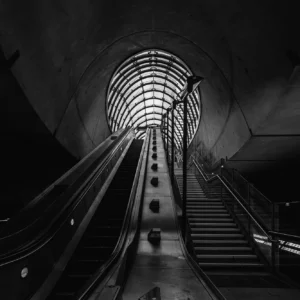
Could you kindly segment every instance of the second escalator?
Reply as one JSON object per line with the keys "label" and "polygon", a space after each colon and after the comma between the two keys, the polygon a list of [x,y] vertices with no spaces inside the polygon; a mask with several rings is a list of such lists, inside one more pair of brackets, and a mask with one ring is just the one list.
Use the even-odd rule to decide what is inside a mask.
{"label": "second escalator", "polygon": [[108,259],[112,253],[119,239],[128,204],[138,162],[143,143],[143,140],[134,140],[130,146],[106,193],[85,232],[81,240],[60,279],[47,299],[76,299],[76,294],[83,288],[86,283],[95,273]]}

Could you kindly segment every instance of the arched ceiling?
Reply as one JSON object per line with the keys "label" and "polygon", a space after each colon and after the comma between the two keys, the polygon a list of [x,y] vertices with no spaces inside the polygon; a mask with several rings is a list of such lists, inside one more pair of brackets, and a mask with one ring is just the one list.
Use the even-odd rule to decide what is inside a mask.
{"label": "arched ceiling", "polygon": [[[165,114],[175,100],[181,100],[181,94],[185,89],[187,77],[193,75],[191,71],[183,61],[176,56],[168,52],[156,49],[149,49],[135,54],[124,61],[116,70],[109,84],[107,99],[107,115],[110,128],[112,132],[124,127],[131,126],[136,129],[137,138],[143,138],[145,131],[138,131],[138,128],[153,126],[161,126]],[[188,142],[191,142],[199,124],[200,116],[200,101],[198,89],[188,96],[188,121],[189,125],[188,138]],[[183,109],[181,103],[177,108],[175,115],[175,141],[177,148],[182,148],[183,130]],[[167,113],[170,125],[171,114]],[[171,131],[171,126],[167,126],[167,130]]]}
{"label": "arched ceiling", "polygon": [[[265,157],[270,155],[269,141],[272,134],[274,158],[279,148],[283,158],[299,133],[299,71],[296,67],[300,64],[300,42],[297,38],[299,23],[296,4],[262,0],[245,1],[231,0],[195,0],[179,1],[173,0],[89,1],[85,0],[43,1],[0,0],[1,10],[1,42],[5,56],[9,58],[16,50],[20,50],[20,57],[13,66],[12,70],[34,109],[50,131],[68,151],[79,158],[87,154],[112,133],[106,117],[106,104],[107,88],[116,69],[129,57],[147,49],[160,49],[180,57],[189,67],[193,74],[206,78],[200,88],[201,102],[201,116],[200,123],[192,144],[202,156],[213,162],[225,157],[231,158],[250,138],[254,137],[252,147],[258,152],[250,151],[246,156],[244,150],[235,159],[247,163],[255,156],[257,162],[266,161]],[[291,140],[288,145],[286,136],[292,134]],[[262,146],[266,155],[260,157]],[[278,146],[286,144],[286,148]]]}

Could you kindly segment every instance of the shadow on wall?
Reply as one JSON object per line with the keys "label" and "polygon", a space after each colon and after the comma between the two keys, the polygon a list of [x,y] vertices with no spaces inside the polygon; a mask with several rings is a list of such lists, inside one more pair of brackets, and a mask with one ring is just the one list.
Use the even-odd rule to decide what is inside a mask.
{"label": "shadow on wall", "polygon": [[188,151],[188,157],[191,155],[198,156],[196,157],[201,157],[201,159],[207,166],[212,167],[214,163],[214,158],[212,152],[207,148],[203,142],[203,141],[198,142],[194,140],[194,142]]}
{"label": "shadow on wall", "polygon": [[0,86],[1,108],[1,154],[2,159],[1,168],[2,178],[1,182],[0,203],[0,219],[10,217],[19,210],[77,162],[75,158],[70,155],[51,134],[32,108],[18,83],[7,66],[6,60],[2,52],[0,54]]}

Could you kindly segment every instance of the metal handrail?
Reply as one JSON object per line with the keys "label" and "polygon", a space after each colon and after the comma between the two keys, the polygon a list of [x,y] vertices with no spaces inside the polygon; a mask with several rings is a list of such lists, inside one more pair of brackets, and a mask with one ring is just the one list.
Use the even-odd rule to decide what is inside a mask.
{"label": "metal handrail", "polygon": [[[238,174],[238,176],[242,178],[247,184],[251,184],[252,188],[256,191],[266,200],[271,204],[274,203],[260,191],[253,185],[250,183],[249,182],[238,170],[234,169],[231,169]],[[195,156],[193,155],[190,156],[193,157],[195,160]],[[283,203],[285,203],[284,201]],[[300,201],[299,202],[300,204]]]}
{"label": "metal handrail", "polygon": [[[137,219],[137,216],[133,215],[133,208],[136,204],[137,199],[136,195],[137,189],[139,183],[141,170],[143,164],[143,160],[146,151],[146,156],[148,156],[150,140],[150,133],[149,128],[146,133],[145,139],[142,148],[134,178],[132,187],[123,223],[120,236],[116,245],[110,257],[100,268],[97,273],[82,289],[77,295],[79,300],[85,298],[95,286],[99,279],[104,277],[118,260],[125,253],[132,242],[133,238],[129,238],[130,232],[130,228],[133,224],[133,219]],[[132,234],[135,237],[137,230],[136,228]],[[147,161],[146,164],[147,167]]]}
{"label": "metal handrail", "polygon": [[201,169],[195,160],[193,160],[195,166],[204,178],[206,182],[208,182],[212,180],[217,178],[220,180],[227,190],[234,198],[244,210],[247,214],[254,222],[260,229],[268,238],[269,241],[274,242],[278,242],[277,240],[273,240],[271,236],[269,234],[258,222],[248,210],[240,201],[232,192],[228,186],[219,175],[215,175],[211,178],[207,180],[205,177],[205,176]]}
{"label": "metal handrail", "polygon": [[279,237],[283,237],[288,239],[288,238],[299,241],[300,243],[300,236],[288,234],[275,231],[269,231],[270,234],[275,235]]}
{"label": "metal handrail", "polygon": [[[261,195],[265,200],[271,204],[272,204],[274,203],[259,190],[255,187],[256,186],[251,185],[253,189]],[[238,171],[239,176],[243,176],[239,173]],[[246,179],[245,179],[248,184],[250,184]]]}
{"label": "metal handrail", "polygon": [[0,220],[0,223],[4,223],[9,221],[10,219],[11,218],[8,218]]}
{"label": "metal handrail", "polygon": [[[29,253],[32,253],[32,249],[37,249],[42,240],[47,234],[46,234],[55,223],[61,218],[64,213],[68,215],[68,211],[73,211],[81,200],[81,196],[80,195],[84,193],[83,191],[89,188],[90,183],[102,172],[104,172],[110,160],[115,154],[125,141],[128,134],[125,134],[120,140],[113,148],[109,154],[104,159],[92,172],[81,184],[80,188],[74,192],[68,201],[61,203],[55,203],[44,211],[42,216],[40,213],[39,218],[20,230],[7,235],[0,238],[0,242],[7,243],[8,247],[7,252],[1,254],[1,262],[3,259],[12,262],[15,260],[11,258],[9,253],[15,257],[16,255],[19,259],[25,256]],[[53,215],[53,210],[59,205],[60,209],[58,214],[54,215],[49,223],[39,231],[32,234],[36,238],[28,240],[30,241],[25,240],[23,245],[19,249],[18,247],[12,248],[13,242],[12,244],[11,239],[18,240],[18,235],[19,235],[32,228],[37,227],[37,222],[44,219],[46,214],[49,221],[52,214]]]}
{"label": "metal handrail", "polygon": [[[268,238],[269,241],[279,243],[279,240],[274,240],[271,236],[277,235],[275,236],[289,238],[292,240],[295,240],[299,242],[300,242],[300,236],[288,234],[276,231],[263,229],[263,228],[252,214],[240,201],[232,192],[228,186],[224,181],[219,175],[213,175],[215,176],[209,178],[207,174],[206,175],[198,165],[198,162],[193,159],[194,165],[204,178],[206,182],[209,182],[217,178],[219,179],[229,192],[242,207],[250,217],[255,223],[263,232]],[[296,201],[294,202],[288,202],[291,203],[300,203],[300,201]],[[283,203],[287,203],[285,202],[280,202]],[[205,179],[208,178],[210,179]],[[277,204],[279,203],[274,203]]]}
{"label": "metal handrail", "polygon": [[[84,175],[90,167],[94,169],[93,165],[96,166],[100,163],[104,163],[107,156],[110,151],[118,147],[126,138],[131,132],[131,128],[125,128],[118,136],[118,138],[112,141],[111,138],[108,138],[98,146],[85,157],[65,173],[52,183],[43,191],[31,201],[6,223],[1,232],[0,241],[7,236],[15,234],[22,231],[31,226],[34,220],[40,219],[51,206],[56,204],[54,203],[70,190],[79,180],[83,180]],[[60,186],[66,187],[62,192],[54,196],[47,198],[54,189]],[[101,153],[91,160],[90,157],[99,152]],[[72,181],[68,179],[72,177]],[[104,147],[101,145],[108,145]]]}
{"label": "metal handrail", "polygon": [[296,204],[300,203],[300,201],[282,201],[280,202],[275,202],[276,205],[285,204],[287,203],[292,204]]}
{"label": "metal handrail", "polygon": [[233,169],[238,175],[239,176],[248,184],[251,184],[252,188],[253,189],[257,192],[266,200],[271,204],[274,203],[267,197],[259,190],[253,185],[250,183],[249,182],[240,172],[237,171],[239,170]]}

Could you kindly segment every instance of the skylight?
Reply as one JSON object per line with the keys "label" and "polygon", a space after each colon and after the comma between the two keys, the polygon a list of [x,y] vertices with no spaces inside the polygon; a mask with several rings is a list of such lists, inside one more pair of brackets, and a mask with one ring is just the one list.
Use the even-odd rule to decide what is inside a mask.
{"label": "skylight", "polygon": [[[184,88],[187,77],[193,75],[192,73],[182,60],[172,54],[159,50],[146,50],[131,57],[121,64],[114,74],[109,85],[107,100],[107,114],[110,128],[113,132],[128,126],[133,126],[136,130],[137,138],[144,138],[145,131],[138,129],[153,126],[160,126],[162,121],[162,116],[173,101],[180,99],[180,93]],[[198,127],[200,116],[200,100],[198,88],[188,98],[188,121],[189,125],[188,138],[189,143],[190,143]],[[175,117],[175,143],[177,148],[181,148],[183,129],[183,104],[177,106],[177,113]]]}

